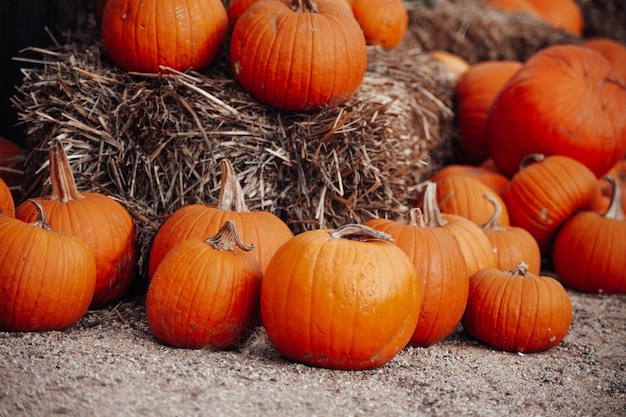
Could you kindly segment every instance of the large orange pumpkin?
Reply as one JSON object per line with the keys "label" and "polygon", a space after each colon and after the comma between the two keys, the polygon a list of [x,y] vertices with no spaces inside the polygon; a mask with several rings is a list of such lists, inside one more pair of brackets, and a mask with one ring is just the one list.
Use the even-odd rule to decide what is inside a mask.
{"label": "large orange pumpkin", "polygon": [[416,267],[423,294],[423,302],[418,322],[409,343],[410,345],[426,347],[435,344],[449,335],[458,325],[465,309],[469,287],[469,277],[464,257],[460,247],[453,236],[441,228],[427,226],[419,208],[411,208],[403,219],[393,220],[380,218],[368,220],[364,224],[389,234],[397,245],[405,251]]}
{"label": "large orange pumpkin", "polygon": [[492,157],[499,169],[508,176],[512,176],[518,169],[523,158],[532,153],[542,153],[546,155],[564,155],[582,162],[598,177],[604,175],[626,151],[626,113],[623,108],[626,101],[626,86],[615,77],[612,67],[602,55],[587,48],[569,45],[557,45],[542,50],[527,60],[519,71],[505,84],[493,103],[487,118],[486,131]]}
{"label": "large orange pumpkin", "polygon": [[[78,192],[67,157],[61,143],[57,140],[50,148],[50,179],[52,190],[51,195],[34,198],[46,209],[50,225],[56,230],[72,234],[80,238],[87,244],[95,259],[97,267],[96,286],[91,307],[96,308],[117,302],[127,296],[137,271],[138,249],[136,239],[136,228],[130,214],[119,202],[102,194],[94,192]],[[26,202],[19,205],[16,210],[16,217],[24,221],[32,221],[38,216],[33,204]]]}
{"label": "large orange pumpkin", "polygon": [[38,201],[30,201],[26,203],[34,206],[37,213],[36,219],[32,224],[10,217],[0,216],[0,286],[0,331],[36,331],[63,330],[72,326],[85,314],[91,302],[96,281],[96,266],[94,258],[86,244],[80,239],[69,234],[53,230],[48,223],[45,210]]}
{"label": "large orange pumpkin", "polygon": [[102,13],[101,31],[103,43],[111,60],[120,68],[131,71],[155,73],[168,71],[161,66],[183,71],[192,68],[198,70],[205,68],[213,61],[226,37],[228,22],[225,8],[221,0],[107,0]]}
{"label": "large orange pumpkin", "polygon": [[280,109],[302,111],[317,110],[323,107],[338,105],[348,100],[361,84],[367,65],[367,51],[364,35],[353,15],[335,0],[263,0],[252,5],[238,20],[232,33],[230,44],[230,59],[234,75],[245,91],[263,102]]}
{"label": "large orange pumpkin", "polygon": [[284,357],[294,361],[326,368],[352,370],[373,368],[385,364],[407,345],[416,326],[421,309],[422,293],[416,269],[407,254],[390,241],[388,235],[365,226],[348,224],[334,230],[313,230],[300,233],[279,248],[266,270],[261,289],[261,315],[269,340]]}

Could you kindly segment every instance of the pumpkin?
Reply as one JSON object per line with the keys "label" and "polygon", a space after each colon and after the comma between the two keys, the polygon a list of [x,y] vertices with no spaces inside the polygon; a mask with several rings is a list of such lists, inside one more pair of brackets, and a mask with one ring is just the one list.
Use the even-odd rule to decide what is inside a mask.
{"label": "pumpkin", "polygon": [[261,318],[270,341],[286,359],[309,365],[333,369],[354,370],[374,368],[387,363],[409,342],[418,321],[422,300],[422,294],[416,269],[406,253],[392,242],[388,235],[363,225],[347,224],[334,230],[311,230],[300,233],[284,244],[273,257],[265,273],[261,288]]}
{"label": "pumpkin", "polygon": [[592,211],[583,211],[576,214],[565,223],[557,234],[552,255],[554,268],[560,279],[565,285],[580,291],[592,293],[622,294],[626,293],[626,229],[626,221],[622,208],[622,195],[620,187],[612,177],[605,177],[610,182],[613,192],[611,202],[607,211],[603,214]]}
{"label": "pumpkin", "polygon": [[444,50],[432,50],[426,53],[436,61],[443,65],[446,70],[446,72],[453,80],[457,80],[470,68],[470,64],[463,58],[457,55]]}
{"label": "pumpkin", "polygon": [[15,194],[23,184],[24,178],[24,162],[26,158],[26,150],[15,143],[3,137],[0,137],[0,177]]}
{"label": "pumpkin", "polygon": [[610,38],[600,37],[588,38],[580,44],[580,46],[594,50],[604,56],[609,62],[617,74],[621,79],[623,83],[626,83],[626,45]]}
{"label": "pumpkin", "polygon": [[185,71],[191,68],[198,70],[208,67],[217,55],[226,36],[228,23],[225,7],[220,0],[107,0],[103,10],[101,32],[103,44],[112,62],[123,70],[152,73],[167,72],[169,68],[178,71]]}
{"label": "pumpkin", "polygon": [[255,248],[251,253],[255,256],[264,272],[275,251],[294,235],[287,225],[278,217],[272,213],[265,211],[250,211],[246,203],[242,188],[238,182],[232,165],[229,160],[222,160],[220,164],[222,176],[220,194],[216,206],[201,204],[188,204],[178,209],[167,218],[159,228],[156,234],[150,250],[148,270],[150,280],[164,256],[177,244],[186,239],[193,237],[203,237],[215,235],[227,219],[233,220],[243,241],[253,244]]}
{"label": "pumpkin", "polygon": [[432,182],[436,182],[444,177],[453,176],[463,176],[475,179],[484,184],[499,195],[501,195],[508,184],[509,179],[503,175],[487,167],[462,164],[449,164],[434,172],[430,179]]}
{"label": "pumpkin", "polygon": [[458,215],[446,213],[442,213],[437,204],[437,184],[431,181],[427,181],[421,202],[421,208],[424,218],[425,225],[429,227],[438,227],[445,231],[453,236],[459,245],[466,263],[468,276],[483,268],[494,267],[498,264],[491,244],[482,230],[479,225],[464,217]]}
{"label": "pumpkin", "polygon": [[[476,179],[468,176],[458,175],[450,175],[448,176],[440,176],[434,180],[431,177],[431,182],[436,183],[436,198],[439,208],[442,213],[457,215],[466,218],[479,225],[485,224],[493,215],[495,210],[493,205],[482,197],[487,194],[497,200],[502,208],[500,218],[501,223],[505,225],[509,225],[509,216],[504,203],[502,199],[498,193]],[[416,206],[421,205],[419,197]]]}
{"label": "pumpkin", "polygon": [[537,19],[541,19],[538,11],[533,4],[527,0],[484,0],[483,4],[485,7],[499,10],[514,13],[525,13]]}
{"label": "pumpkin", "polygon": [[548,350],[561,342],[568,332],[572,318],[572,309],[568,294],[560,283],[555,278],[528,273],[525,263],[521,263],[512,271],[503,271],[493,268],[489,268],[479,271],[470,277],[470,287],[467,307],[461,322],[466,333],[475,339],[498,349],[515,352],[528,353]]}
{"label": "pumpkin", "polygon": [[499,169],[507,176],[512,176],[517,170],[523,158],[532,153],[541,153],[547,155],[564,155],[582,162],[599,178],[609,170],[626,151],[626,114],[623,103],[626,103],[626,86],[617,80],[608,61],[598,53],[589,49],[570,45],[556,45],[544,49],[529,58],[518,72],[507,82],[494,100],[487,117],[486,134],[489,142],[491,155]]}
{"label": "pumpkin", "polygon": [[408,23],[409,19],[408,12],[403,0],[352,0],[352,7],[354,16],[363,31],[367,44],[381,46],[384,48],[391,49],[397,46],[402,42],[408,27]]}
{"label": "pumpkin", "polygon": [[[232,29],[235,25],[239,17],[253,4],[261,0],[229,0],[227,8],[227,13],[229,24]],[[335,0],[338,4],[345,6],[347,11],[351,14],[353,14],[351,4],[346,0]]]}
{"label": "pumpkin", "polygon": [[190,238],[175,246],[163,259],[149,285],[146,301],[146,313],[149,327],[157,339],[171,346],[196,349],[204,348],[227,349],[239,346],[246,341],[259,319],[259,306],[262,271],[255,257],[249,252],[254,246],[244,244],[240,239],[233,221],[228,219],[216,234],[207,238]]}
{"label": "pumpkin", "polygon": [[[85,242],[95,259],[97,270],[96,284],[90,308],[97,308],[118,302],[128,295],[137,271],[138,251],[136,240],[136,228],[130,214],[119,202],[102,194],[94,192],[78,192],[66,154],[60,141],[54,141],[49,150],[51,195],[34,198],[45,208],[50,225],[56,230],[74,235]],[[38,215],[32,204],[26,202],[19,205],[16,210],[16,217],[27,222],[33,221]]]}
{"label": "pumpkin", "polygon": [[523,228],[514,226],[503,226],[500,221],[501,209],[500,202],[487,193],[484,197],[495,207],[495,211],[493,215],[481,228],[491,243],[497,258],[497,269],[502,270],[511,270],[517,266],[520,262],[524,262],[527,266],[528,273],[539,274],[541,270],[541,251],[537,242],[530,232]]}
{"label": "pumpkin", "polygon": [[4,179],[0,178],[0,211],[4,217],[15,217],[15,206],[13,197],[9,188],[3,180]]}
{"label": "pumpkin", "polygon": [[493,101],[502,87],[522,66],[522,62],[509,60],[491,60],[480,62],[470,67],[459,79],[455,87],[456,120],[460,133],[457,153],[459,162],[474,165],[479,164],[490,157],[489,144],[485,132],[485,128],[488,112]]}
{"label": "pumpkin", "polygon": [[524,228],[533,235],[540,247],[542,254],[549,254],[556,231],[575,211],[582,209],[591,204],[596,198],[598,192],[599,184],[593,173],[583,164],[569,157],[560,155],[546,156],[539,154],[532,154],[527,157],[521,169],[511,180],[502,197],[509,211],[511,225]]}
{"label": "pumpkin", "polygon": [[262,102],[283,110],[310,111],[341,104],[347,101],[361,84],[367,65],[367,51],[364,35],[353,15],[335,0],[264,0],[254,4],[240,17],[232,32],[230,44],[230,60],[235,78],[247,92]]}
{"label": "pumpkin", "polygon": [[35,331],[64,330],[74,325],[86,313],[93,296],[96,279],[96,266],[95,261],[87,245],[76,236],[53,230],[48,223],[45,210],[39,202],[31,200],[27,203],[36,207],[37,219],[32,223],[26,223],[17,219],[0,215],[0,295],[0,331]]}
{"label": "pumpkin", "polygon": [[433,345],[448,336],[458,325],[465,309],[469,287],[467,268],[461,249],[456,240],[451,234],[437,227],[430,227],[425,224],[420,208],[411,208],[403,219],[397,220],[378,218],[365,221],[365,225],[389,234],[400,248],[405,251],[417,269],[423,296],[423,301],[417,325],[408,345],[425,347]]}
{"label": "pumpkin", "polygon": [[555,28],[562,29],[575,35],[582,36],[584,29],[584,20],[582,12],[580,8],[575,0],[526,0],[533,8],[540,18]]}

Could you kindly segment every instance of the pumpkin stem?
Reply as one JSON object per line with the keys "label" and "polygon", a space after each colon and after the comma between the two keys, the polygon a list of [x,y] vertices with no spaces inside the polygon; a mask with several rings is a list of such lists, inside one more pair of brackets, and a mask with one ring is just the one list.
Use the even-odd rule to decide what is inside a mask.
{"label": "pumpkin stem", "polygon": [[502,208],[498,201],[493,196],[489,194],[485,194],[483,197],[492,203],[494,207],[494,211],[493,215],[489,218],[487,222],[481,226],[481,229],[496,230],[506,230],[500,223],[500,219],[502,211]]}
{"label": "pumpkin stem", "polygon": [[216,234],[205,239],[205,242],[210,245],[215,249],[221,251],[225,250],[227,251],[231,251],[238,247],[242,250],[249,251],[255,248],[255,244],[244,244],[240,238],[233,220],[227,220],[222,226]]}
{"label": "pumpkin stem", "polygon": [[408,225],[418,227],[425,227],[424,217],[421,209],[420,208],[414,207],[409,210],[406,216],[407,222]]}
{"label": "pumpkin stem", "polygon": [[543,161],[545,159],[545,155],[544,154],[534,153],[535,154],[530,154],[525,157],[522,161],[520,165],[520,170],[526,167],[532,163],[539,162]]}
{"label": "pumpkin stem", "polygon": [[428,181],[424,192],[423,201],[423,216],[425,225],[431,227],[439,227],[444,226],[448,223],[443,217],[437,204],[436,193],[437,184],[431,181]]}
{"label": "pumpkin stem", "polygon": [[73,174],[66,154],[63,148],[60,140],[53,142],[49,150],[49,162],[50,180],[52,188],[52,192],[50,198],[58,200],[62,203],[66,203],[73,200],[81,199],[84,197],[78,192]]}
{"label": "pumpkin stem", "polygon": [[527,277],[531,275],[528,271],[528,264],[523,261],[521,261],[515,268],[510,271],[512,275],[522,276]]}
{"label": "pumpkin stem", "polygon": [[28,201],[35,205],[37,213],[37,218],[32,224],[45,230],[51,231],[53,230],[48,221],[47,215],[44,209],[42,204],[38,201],[33,199],[29,199]]}
{"label": "pumpkin stem", "polygon": [[221,210],[239,212],[248,212],[249,210],[245,201],[245,197],[241,186],[237,180],[235,172],[231,162],[227,159],[225,159],[220,162],[221,173],[221,186],[220,193],[216,209]]}
{"label": "pumpkin stem", "polygon": [[612,190],[611,194],[611,198],[608,209],[602,216],[606,218],[618,220],[624,220],[625,218],[624,214],[622,210],[622,198],[621,189],[614,178],[610,176],[604,176],[603,179],[609,182],[611,186]]}
{"label": "pumpkin stem", "polygon": [[293,0],[291,4],[291,9],[297,12],[309,12],[318,13],[319,11],[317,4],[312,0]]}
{"label": "pumpkin stem", "polygon": [[374,240],[378,239],[379,240],[393,241],[392,237],[388,234],[367,226],[360,224],[345,224],[334,230],[329,233],[332,238],[340,238],[363,241]]}

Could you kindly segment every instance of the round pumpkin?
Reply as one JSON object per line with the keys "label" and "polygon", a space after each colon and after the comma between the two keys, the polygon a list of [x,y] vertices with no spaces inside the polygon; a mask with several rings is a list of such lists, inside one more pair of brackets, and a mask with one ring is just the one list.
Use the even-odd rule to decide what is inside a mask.
{"label": "round pumpkin", "polygon": [[94,258],[86,244],[78,238],[69,234],[53,230],[48,223],[45,210],[39,202],[30,200],[26,203],[35,206],[37,217],[33,223],[27,223],[11,217],[0,216],[0,286],[0,331],[37,331],[64,330],[74,325],[86,312],[93,297],[96,280],[96,266]]}
{"label": "round pumpkin", "polygon": [[0,212],[3,216],[8,217],[15,217],[15,205],[13,197],[9,188],[3,180],[4,179],[0,178]]}
{"label": "round pumpkin", "polygon": [[587,39],[580,44],[580,46],[594,50],[602,55],[607,59],[623,82],[626,83],[626,45],[623,44],[613,39],[604,37],[596,37]]}
{"label": "round pumpkin", "polygon": [[461,322],[465,331],[473,338],[498,349],[515,352],[528,353],[548,350],[561,342],[567,334],[572,320],[572,309],[568,294],[560,283],[554,278],[528,273],[525,263],[520,263],[515,269],[508,271],[490,268],[479,271],[470,277],[470,287],[467,307]]}
{"label": "round pumpkin", "polygon": [[394,239],[394,243],[405,251],[416,267],[423,295],[423,301],[417,325],[408,345],[425,347],[433,345],[448,336],[458,325],[465,309],[469,287],[467,268],[461,249],[456,240],[451,234],[437,227],[430,227],[425,224],[420,208],[411,208],[403,219],[397,220],[379,218],[367,220],[364,224],[386,233]]}
{"label": "round pumpkin", "polygon": [[262,271],[255,257],[248,252],[254,247],[244,244],[240,239],[233,221],[228,219],[215,235],[208,238],[191,238],[182,242],[169,251],[158,267],[149,285],[146,301],[146,313],[149,327],[157,339],[172,346],[196,349],[204,348],[227,349],[239,346],[246,341],[259,319],[259,305]]}
{"label": "round pumpkin", "polygon": [[538,11],[532,3],[526,0],[484,0],[483,4],[485,7],[513,13],[524,13],[528,14],[537,19],[541,19]]}
{"label": "round pumpkin", "polygon": [[[78,192],[66,154],[60,142],[56,140],[49,149],[51,194],[33,199],[42,204],[47,213],[49,223],[56,230],[74,235],[84,241],[94,256],[97,268],[96,284],[90,308],[97,308],[118,302],[128,295],[137,272],[138,250],[136,239],[136,227],[130,214],[119,202],[102,194],[94,192]],[[38,215],[33,204],[26,202],[19,205],[16,210],[16,217],[27,222],[33,221]]]}
{"label": "round pumpkin", "polygon": [[457,159],[462,163],[471,164],[479,164],[490,157],[489,144],[485,132],[485,127],[488,113],[493,101],[502,87],[522,66],[522,62],[507,60],[490,60],[480,62],[470,67],[459,79],[455,87],[456,120],[460,133],[458,145]]}
{"label": "round pumpkin", "polygon": [[167,72],[169,68],[178,71],[185,71],[191,68],[198,70],[206,68],[213,61],[226,37],[228,22],[225,8],[221,0],[107,0],[102,12],[101,33],[103,44],[112,62],[119,67],[128,71],[154,73]]}
{"label": "round pumpkin", "polygon": [[402,42],[408,27],[409,15],[403,0],[352,0],[352,7],[354,16],[363,31],[367,43],[371,45],[377,45],[389,49],[396,47]]}
{"label": "round pumpkin", "polygon": [[470,68],[470,64],[463,58],[458,55],[452,53],[444,50],[432,50],[427,52],[428,55],[436,61],[443,65],[446,70],[446,72],[453,80],[457,80]]}
{"label": "round pumpkin", "polygon": [[245,91],[265,103],[283,110],[305,111],[318,110],[327,106],[336,106],[348,100],[361,84],[367,65],[367,51],[364,35],[353,15],[335,0],[263,0],[252,5],[239,19],[232,33],[230,44],[230,60],[234,75]]}
{"label": "round pumpkin", "polygon": [[599,191],[599,184],[593,173],[585,166],[579,162],[566,156],[556,155],[546,157],[540,154],[534,154],[528,156],[520,171],[512,178],[502,197],[509,211],[511,225],[524,228],[533,235],[540,247],[542,254],[549,255],[554,237],[559,227],[576,211],[593,204]]}
{"label": "round pumpkin", "polygon": [[390,241],[389,236],[366,226],[347,224],[335,230],[313,230],[300,233],[279,248],[265,272],[261,290],[261,315],[269,340],[284,357],[300,363],[332,369],[357,370],[377,367],[387,363],[409,342],[418,321],[422,300],[422,294],[416,269],[406,253]]}
{"label": "round pumpkin", "polygon": [[503,175],[487,167],[462,164],[449,164],[434,172],[430,179],[432,182],[436,182],[444,177],[453,176],[466,176],[477,180],[488,187],[499,195],[501,195],[508,184],[509,179]]}
{"label": "round pumpkin", "polygon": [[526,0],[533,8],[539,17],[555,28],[561,29],[582,37],[584,30],[584,18],[581,10],[578,4],[575,0]]}
{"label": "round pumpkin", "polygon": [[294,235],[287,225],[278,217],[272,213],[265,211],[250,211],[246,203],[242,188],[238,182],[232,165],[229,160],[221,160],[220,165],[222,173],[220,194],[216,207],[204,204],[189,204],[180,208],[170,215],[161,225],[156,234],[150,250],[148,270],[150,280],[160,263],[167,253],[177,244],[191,237],[198,237],[202,238],[214,235],[227,220],[233,220],[243,241],[251,243],[255,246],[251,253],[255,256],[264,272],[275,251]]}
{"label": "round pumpkin", "polygon": [[620,187],[612,177],[605,177],[611,184],[613,193],[610,205],[607,211],[603,214],[592,211],[582,211],[576,214],[565,223],[559,231],[555,240],[552,256],[554,268],[560,280],[567,286],[579,291],[593,293],[622,294],[626,293],[626,239],[626,221],[622,208],[622,195]]}
{"label": "round pumpkin", "polygon": [[[233,28],[241,15],[252,5],[261,0],[229,0],[227,8],[227,14],[230,27]],[[346,0],[334,0],[339,4],[345,6],[346,10],[351,14],[353,14],[351,4]]]}
{"label": "round pumpkin", "polygon": [[492,157],[500,170],[507,176],[512,176],[518,169],[523,158],[532,153],[541,153],[547,155],[564,155],[582,162],[599,178],[607,172],[626,151],[626,114],[623,103],[626,103],[626,86],[617,80],[608,61],[598,53],[587,48],[569,45],[559,45],[546,48],[529,58],[518,72],[507,82],[494,100],[487,117],[486,132]]}

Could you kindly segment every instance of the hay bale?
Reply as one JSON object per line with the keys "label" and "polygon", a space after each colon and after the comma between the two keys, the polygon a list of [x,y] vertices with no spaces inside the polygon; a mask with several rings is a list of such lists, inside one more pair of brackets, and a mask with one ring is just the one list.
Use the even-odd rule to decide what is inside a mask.
{"label": "hay bale", "polygon": [[369,48],[369,67],[361,87],[350,101],[341,106],[309,114],[277,111],[253,99],[233,80],[225,53],[207,72],[164,75],[130,74],[117,69],[107,59],[97,34],[91,33],[73,43],[56,50],[35,50],[42,55],[40,67],[24,70],[25,79],[12,101],[25,128],[30,151],[26,166],[28,185],[24,196],[48,194],[47,150],[50,139],[62,139],[81,190],[107,193],[127,207],[137,223],[143,252],[139,267],[145,268],[152,238],[165,217],[185,204],[198,202],[213,204],[218,200],[220,180],[219,163],[224,157],[230,159],[242,184],[250,209],[271,211],[281,217],[296,233],[318,227],[335,227],[348,222],[360,222],[375,216],[395,216],[412,201],[416,185],[452,155],[450,138],[453,115],[451,110],[452,82],[437,63],[408,42],[389,52],[376,47]]}

